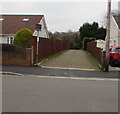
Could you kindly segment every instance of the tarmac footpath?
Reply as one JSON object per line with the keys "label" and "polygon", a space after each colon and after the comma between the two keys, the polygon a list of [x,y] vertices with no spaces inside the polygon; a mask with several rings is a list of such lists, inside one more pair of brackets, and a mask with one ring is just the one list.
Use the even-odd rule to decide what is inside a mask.
{"label": "tarmac footpath", "polygon": [[53,67],[60,68],[73,68],[88,69],[92,69],[97,70],[99,69],[97,61],[93,58],[91,54],[86,51],[82,50],[69,50],[65,52],[59,56],[54,58],[54,59],[49,60],[46,62],[41,64],[42,67],[51,67],[55,68]]}

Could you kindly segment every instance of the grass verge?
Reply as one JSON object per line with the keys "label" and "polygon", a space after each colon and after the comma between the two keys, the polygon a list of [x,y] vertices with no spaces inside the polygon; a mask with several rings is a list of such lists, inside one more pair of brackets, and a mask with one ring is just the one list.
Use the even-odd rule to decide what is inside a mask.
{"label": "grass verge", "polygon": [[93,66],[96,70],[97,69],[101,70],[99,66],[98,67],[99,63],[96,59],[96,58],[93,57],[92,54],[87,51],[86,50],[86,54],[90,62]]}

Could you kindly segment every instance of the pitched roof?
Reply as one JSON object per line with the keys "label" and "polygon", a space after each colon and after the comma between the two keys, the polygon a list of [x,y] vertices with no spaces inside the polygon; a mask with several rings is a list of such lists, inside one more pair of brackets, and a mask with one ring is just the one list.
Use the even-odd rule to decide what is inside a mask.
{"label": "pitched roof", "polygon": [[[40,22],[41,18],[42,20],[43,15],[0,15],[0,18],[5,20],[1,21],[0,22],[0,34],[15,34],[17,31],[23,28],[27,28],[31,30],[33,33],[35,29],[35,25]],[[23,20],[24,18],[24,22]],[[2,30],[2,33],[1,32]]]}
{"label": "pitched roof", "polygon": [[120,30],[120,16],[113,16],[119,28]]}

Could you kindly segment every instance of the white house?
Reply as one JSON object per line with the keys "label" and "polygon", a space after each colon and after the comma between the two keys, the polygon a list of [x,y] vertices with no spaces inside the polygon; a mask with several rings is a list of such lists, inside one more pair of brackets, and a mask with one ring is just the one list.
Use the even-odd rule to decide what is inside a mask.
{"label": "white house", "polygon": [[103,49],[101,50],[105,50],[105,41],[101,39],[97,40],[96,39],[97,45],[97,47]]}
{"label": "white house", "polygon": [[120,16],[115,16],[111,15],[111,20],[110,33],[110,46],[120,46]]}
{"label": "white house", "polygon": [[[115,46],[120,46],[120,16],[115,16],[111,15],[110,22],[110,47]],[[105,44],[105,41],[99,40],[97,42],[97,47],[101,48],[101,49],[105,50],[106,47],[105,46],[106,42]]]}
{"label": "white house", "polygon": [[44,15],[0,15],[0,43],[3,43],[12,44],[14,39],[14,36],[16,32],[23,28],[27,28],[31,30],[33,32],[33,36],[37,36],[37,33],[35,29],[36,29],[36,24],[39,24],[37,23],[41,24],[41,31],[39,33],[39,37],[48,38],[49,38],[49,36],[46,23]]}

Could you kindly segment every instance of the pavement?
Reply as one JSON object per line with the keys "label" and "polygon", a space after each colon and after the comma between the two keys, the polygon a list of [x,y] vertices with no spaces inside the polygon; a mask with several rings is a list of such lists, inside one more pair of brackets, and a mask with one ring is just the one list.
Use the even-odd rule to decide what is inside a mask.
{"label": "pavement", "polygon": [[120,72],[120,71],[113,71],[115,70],[108,72],[103,72],[99,70],[86,70],[67,68],[62,69],[58,68],[49,68],[33,67],[35,66],[30,67],[16,66],[3,66],[2,69],[2,74],[9,74],[21,76],[24,75],[32,75],[47,76],[53,76],[68,77],[79,77],[94,78],[120,78],[118,77]]}

